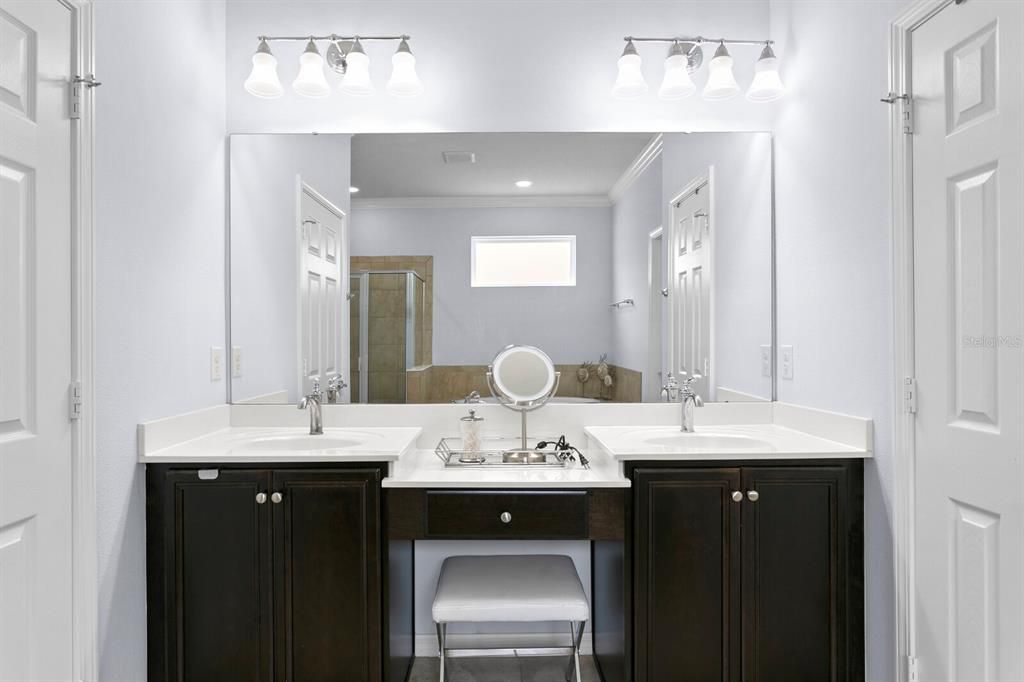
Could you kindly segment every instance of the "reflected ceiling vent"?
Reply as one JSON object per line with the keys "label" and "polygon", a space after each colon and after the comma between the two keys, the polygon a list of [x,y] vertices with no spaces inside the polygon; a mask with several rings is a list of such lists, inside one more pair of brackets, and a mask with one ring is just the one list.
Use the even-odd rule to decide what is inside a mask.
{"label": "reflected ceiling vent", "polygon": [[444,151],[442,154],[445,164],[463,164],[465,163],[474,164],[476,161],[475,153],[467,151]]}

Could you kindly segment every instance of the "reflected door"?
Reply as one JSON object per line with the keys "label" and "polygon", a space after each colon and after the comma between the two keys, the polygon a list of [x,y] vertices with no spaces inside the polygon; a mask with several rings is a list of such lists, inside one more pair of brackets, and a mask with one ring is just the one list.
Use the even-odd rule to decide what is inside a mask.
{"label": "reflected door", "polygon": [[713,400],[711,369],[711,268],[710,181],[705,177],[693,182],[672,205],[672,228],[670,262],[672,281],[672,336],[670,364],[672,372],[680,381],[696,373],[702,377],[693,383],[694,390],[705,400]]}
{"label": "reflected door", "polygon": [[73,20],[69,8],[56,0],[28,2],[0,1],[0,680],[72,680],[72,434],[68,400],[71,377],[72,264],[72,127],[67,110],[68,87],[71,79]]}
{"label": "reflected door", "polygon": [[911,76],[914,111],[913,161],[915,374],[918,382],[914,500],[914,641],[921,680],[1024,680],[1024,498],[1024,347],[1024,279],[1021,264],[1024,253],[1022,197],[1022,62],[1024,6],[1018,2],[971,2],[948,5],[912,32]]}
{"label": "reflected door", "polygon": [[[299,273],[298,291],[299,333],[299,395],[309,395],[315,382],[325,391],[330,378],[349,376],[348,365],[349,322],[347,292],[348,286],[344,213],[309,186],[303,183],[300,190]],[[340,402],[349,402],[349,387],[342,391]]]}

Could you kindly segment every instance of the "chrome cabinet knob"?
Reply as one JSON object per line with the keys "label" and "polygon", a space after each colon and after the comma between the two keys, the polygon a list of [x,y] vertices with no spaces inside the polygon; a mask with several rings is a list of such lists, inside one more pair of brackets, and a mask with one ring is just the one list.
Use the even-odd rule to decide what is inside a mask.
{"label": "chrome cabinet knob", "polygon": [[741,502],[743,499],[743,493],[740,491],[732,491],[731,497],[734,502]]}
{"label": "chrome cabinet knob", "polygon": [[511,522],[513,516],[508,512],[506,511],[501,513],[499,518],[502,523],[507,524]]}
{"label": "chrome cabinet knob", "polygon": [[759,498],[759,494],[756,490],[752,490],[747,493],[748,499],[752,502],[756,502]]}
{"label": "chrome cabinet knob", "polygon": [[256,502],[261,505],[265,503],[267,499],[267,495],[264,491],[256,494]]}
{"label": "chrome cabinet knob", "polygon": [[281,502],[283,498],[283,495],[279,492],[275,492],[271,495],[271,499],[273,503],[277,504]]}

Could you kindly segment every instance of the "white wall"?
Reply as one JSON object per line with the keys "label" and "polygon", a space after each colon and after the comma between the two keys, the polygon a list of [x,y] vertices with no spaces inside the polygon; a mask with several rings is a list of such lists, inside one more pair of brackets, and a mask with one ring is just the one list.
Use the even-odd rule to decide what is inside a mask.
{"label": "white wall", "polygon": [[[290,403],[298,399],[297,373],[296,296],[297,277],[296,238],[297,175],[345,213],[349,215],[350,135],[233,135],[230,142],[231,282],[232,346],[241,346],[243,357],[243,376],[232,379],[233,401],[238,401],[287,390]],[[342,375],[348,377],[349,373],[343,366]]]}
{"label": "white wall", "polygon": [[[697,97],[665,104],[655,96],[667,50],[664,45],[640,46],[651,93],[640,101],[620,102],[609,96],[625,35],[663,35],[674,32],[761,38],[768,32],[767,0],[696,1],[576,0],[535,1],[423,0],[324,2],[267,2],[260,0],[232,0],[228,6],[228,129],[232,132],[262,132],[529,131],[765,130],[773,106],[752,106],[741,98],[728,102],[708,103]],[[408,33],[426,93],[413,101],[395,98],[383,93],[394,45],[366,44],[378,93],[361,100],[334,94],[326,100],[309,100],[294,95],[287,86],[296,75],[301,43],[273,45],[287,93],[279,100],[256,100],[242,89],[260,33],[306,35],[311,32]],[[749,83],[758,49],[735,48],[737,79]],[[696,78],[702,86],[707,68]]]}
{"label": "white wall", "polygon": [[610,359],[618,365],[643,372],[643,397],[648,397],[648,383],[659,379],[648,375],[648,338],[650,307],[649,282],[649,234],[662,225],[662,158],[658,156],[612,206],[612,301],[618,301],[627,298],[635,299],[635,307],[612,310],[611,323],[614,352]]}
{"label": "white wall", "polygon": [[224,402],[225,382],[210,382],[209,347],[224,346],[225,95],[223,88],[225,13],[224,2],[100,2],[95,3],[96,67],[104,86],[96,91],[95,219],[96,315],[95,319],[97,491],[100,678],[105,682],[146,678],[146,601],[144,468],[136,463],[136,426],[139,422]]}
{"label": "white wall", "polygon": [[[434,296],[433,363],[438,365],[487,364],[501,348],[512,343],[529,344],[544,349],[556,363],[580,363],[610,351],[611,208],[605,207],[441,208],[354,208],[350,238],[353,256],[409,255],[434,257]],[[470,237],[498,235],[577,235],[577,286],[571,287],[471,288],[470,283]]]}
{"label": "white wall", "polygon": [[[875,451],[865,468],[867,680],[895,679],[895,604],[892,547],[893,454],[892,449],[892,351],[890,251],[890,179],[888,159],[888,108],[877,100],[887,91],[887,24],[907,4],[905,0],[841,3],[824,0],[771,0],[772,32],[780,43],[778,53],[785,63],[783,75],[790,90],[781,105],[775,130],[779,344],[794,345],[794,379],[779,381],[779,397],[782,401],[868,416],[874,420]],[[855,39],[854,52],[842,49]]]}

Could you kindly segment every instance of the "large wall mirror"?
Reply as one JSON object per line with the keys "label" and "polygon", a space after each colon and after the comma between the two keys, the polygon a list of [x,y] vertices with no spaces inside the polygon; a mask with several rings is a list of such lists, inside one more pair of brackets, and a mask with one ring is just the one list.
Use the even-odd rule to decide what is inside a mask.
{"label": "large wall mirror", "polygon": [[555,402],[657,402],[670,373],[680,379],[699,374],[694,387],[705,401],[763,401],[772,399],[772,166],[770,133],[438,133],[341,135],[233,135],[230,142],[230,397],[235,403],[294,403],[317,383],[332,403],[448,403],[489,397],[486,366],[505,345],[524,344],[544,349],[562,376]]}

